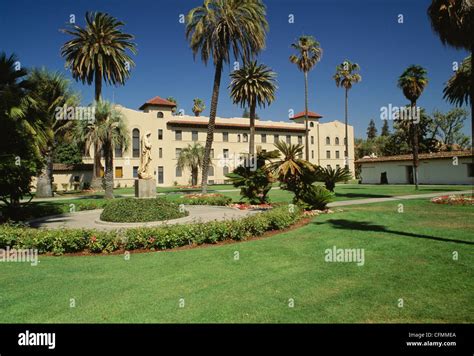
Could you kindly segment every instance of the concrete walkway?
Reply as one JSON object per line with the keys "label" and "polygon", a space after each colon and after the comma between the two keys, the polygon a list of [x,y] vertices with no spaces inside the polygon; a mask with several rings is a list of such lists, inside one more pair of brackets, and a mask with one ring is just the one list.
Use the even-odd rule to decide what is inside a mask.
{"label": "concrete walkway", "polygon": [[165,224],[175,224],[195,222],[205,222],[217,220],[224,220],[235,219],[258,213],[258,211],[241,210],[229,207],[213,206],[185,206],[185,210],[189,211],[189,215],[185,217],[171,220],[154,222],[120,223],[105,222],[100,220],[100,215],[103,209],[90,210],[64,214],[40,218],[29,221],[30,227],[50,229],[79,228],[107,230],[113,230],[136,227],[144,227],[157,226]]}

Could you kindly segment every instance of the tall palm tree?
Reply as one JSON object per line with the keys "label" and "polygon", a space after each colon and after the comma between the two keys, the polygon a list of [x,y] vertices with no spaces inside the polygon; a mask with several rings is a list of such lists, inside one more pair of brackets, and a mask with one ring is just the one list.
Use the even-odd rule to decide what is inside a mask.
{"label": "tall palm tree", "polygon": [[269,68],[263,64],[259,64],[255,61],[248,62],[241,68],[231,73],[231,82],[229,87],[231,91],[230,95],[233,100],[234,104],[239,104],[244,108],[248,106],[250,109],[249,119],[250,123],[250,130],[249,151],[250,157],[254,157],[255,153],[255,130],[256,106],[263,107],[267,104],[270,105],[275,98],[275,93],[276,89],[275,80],[276,74]]}
{"label": "tall palm tree", "polygon": [[[474,1],[470,0],[433,0],[427,11],[430,19],[432,28],[438,35],[443,44],[452,46],[457,49],[464,49],[470,52],[471,68],[474,67],[474,36],[472,35],[474,32]],[[471,138],[474,139],[474,109],[473,105],[474,99],[474,84],[471,83],[469,94],[471,107]],[[470,82],[474,83],[474,71],[470,72]]]}
{"label": "tall palm tree", "polygon": [[189,41],[194,57],[200,52],[202,61],[206,64],[211,58],[215,69],[209,119],[202,173],[202,192],[207,193],[207,186],[208,170],[213,139],[223,63],[229,63],[231,51],[235,58],[242,59],[245,63],[265,47],[266,33],[268,29],[268,23],[266,19],[266,9],[261,0],[205,0],[202,6],[194,8],[186,16],[186,37]]}
{"label": "tall palm tree", "polygon": [[85,143],[86,150],[97,145],[103,148],[103,153],[105,161],[105,199],[113,199],[114,176],[113,165],[114,150],[117,146],[127,151],[129,143],[129,136],[124,117],[122,113],[113,107],[111,103],[107,101],[100,101],[95,104],[95,121],[79,121],[77,136],[80,141]]}
{"label": "tall palm tree", "polygon": [[427,72],[424,68],[418,65],[411,65],[401,75],[398,80],[398,87],[402,90],[404,95],[410,102],[411,111],[412,139],[413,161],[413,166],[414,172],[413,176],[416,189],[418,189],[418,152],[419,148],[418,135],[418,124],[414,119],[414,115],[416,108],[416,103],[418,99],[428,83]]}
{"label": "tall palm tree", "polygon": [[199,117],[202,112],[206,109],[206,107],[203,100],[199,98],[195,98],[194,100],[193,98],[193,105],[192,110],[196,117]]}
{"label": "tall palm tree", "polygon": [[36,197],[53,197],[52,180],[52,165],[53,167],[52,154],[55,144],[55,138],[59,135],[68,134],[68,130],[74,125],[75,120],[68,120],[59,114],[57,109],[61,108],[65,105],[69,107],[75,107],[80,101],[78,95],[70,90],[69,86],[69,82],[60,72],[48,72],[45,68],[32,70],[27,78],[32,88],[30,96],[36,101],[37,105],[29,110],[28,116],[33,117],[41,122],[46,139],[40,150],[45,161],[45,163],[38,176],[37,180]]}
{"label": "tall palm tree", "polygon": [[[74,37],[61,47],[61,55],[66,59],[66,65],[71,71],[74,79],[90,85],[94,82],[95,88],[95,102],[101,101],[102,86],[103,80],[106,84],[123,85],[130,75],[130,68],[135,65],[127,50],[136,55],[136,45],[132,41],[135,37],[122,31],[123,23],[107,13],[97,12],[87,12],[85,18],[87,25],[83,28],[75,24],[61,31]],[[94,167],[92,188],[97,189],[101,188],[100,167],[100,153],[101,147],[94,147]]]}
{"label": "tall palm tree", "polygon": [[461,65],[457,71],[453,74],[446,84],[443,90],[443,98],[447,100],[449,103],[461,106],[465,104],[472,105],[470,97],[471,79],[472,68],[471,61],[471,56],[464,59]]}
{"label": "tall palm tree", "polygon": [[345,167],[348,171],[349,168],[348,129],[348,91],[352,88],[353,84],[360,82],[362,79],[361,75],[357,72],[361,69],[358,64],[345,60],[344,62],[336,67],[336,72],[333,78],[335,81],[337,87],[341,87],[345,89]]}
{"label": "tall palm tree", "polygon": [[204,147],[198,143],[194,143],[193,145],[189,145],[181,151],[179,156],[177,160],[177,167],[181,169],[188,168],[191,172],[191,183],[193,187],[197,185],[199,169],[203,168],[204,151]]}
{"label": "tall palm tree", "polygon": [[309,161],[309,138],[308,115],[308,72],[321,60],[323,51],[318,40],[317,42],[313,36],[302,36],[297,40],[298,41],[290,45],[298,52],[298,56],[292,54],[289,58],[291,63],[296,64],[297,68],[304,73],[305,89],[305,128],[306,132],[305,137],[305,159]]}

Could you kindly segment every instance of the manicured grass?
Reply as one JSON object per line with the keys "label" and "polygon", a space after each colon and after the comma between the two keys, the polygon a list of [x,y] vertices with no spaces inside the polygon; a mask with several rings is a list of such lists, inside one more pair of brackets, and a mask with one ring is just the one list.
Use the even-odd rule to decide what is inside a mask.
{"label": "manicured grass", "polygon": [[[132,254],[128,261],[122,255],[78,257],[41,257],[37,267],[24,263],[2,263],[0,277],[0,322],[277,322],[317,322],[328,323],[349,322],[388,323],[474,322],[474,288],[472,281],[474,270],[474,207],[437,205],[425,200],[403,201],[404,213],[398,213],[398,202],[392,202],[348,207],[342,212],[315,217],[311,223],[298,229],[258,240],[212,247],[154,253]],[[341,248],[365,248],[365,264],[359,267],[353,263],[328,263],[324,261],[325,250],[334,246]],[[70,308],[70,298],[75,298],[76,308]],[[294,299],[294,309],[288,306],[290,298]],[[184,298],[184,308],[179,308],[180,298]],[[459,254],[458,260],[453,260],[453,251]],[[404,303],[403,309],[398,307],[400,297]],[[234,259],[237,250],[240,259]]]}

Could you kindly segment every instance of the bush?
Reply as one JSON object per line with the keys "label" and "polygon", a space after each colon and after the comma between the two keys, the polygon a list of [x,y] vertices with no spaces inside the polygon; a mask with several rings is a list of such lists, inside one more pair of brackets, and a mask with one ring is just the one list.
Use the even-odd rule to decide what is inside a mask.
{"label": "bush", "polygon": [[190,224],[137,228],[128,229],[123,232],[117,231],[104,231],[76,229],[52,230],[35,229],[5,224],[0,226],[0,247],[39,249],[39,253],[51,252],[57,255],[65,253],[78,252],[85,250],[96,253],[102,252],[107,253],[123,249],[130,250],[141,249],[162,250],[189,245],[198,245],[206,243],[215,243],[226,240],[244,240],[252,236],[259,236],[267,231],[283,229],[290,226],[301,219],[303,215],[301,210],[297,208],[293,210],[283,205],[274,209],[241,219]]}
{"label": "bush", "polygon": [[221,194],[188,194],[181,197],[177,202],[188,205],[207,205],[226,206],[232,202],[232,198],[225,196]]}
{"label": "bush", "polygon": [[188,211],[181,210],[178,204],[163,198],[146,199],[127,198],[110,201],[105,207],[100,217],[101,220],[113,222],[138,222],[159,221],[180,218],[188,215]]}
{"label": "bush", "polygon": [[316,186],[312,185],[302,191],[299,196],[295,203],[299,205],[306,210],[313,210],[315,209],[320,210],[324,210],[327,208],[327,204],[332,200],[333,194],[323,186]]}

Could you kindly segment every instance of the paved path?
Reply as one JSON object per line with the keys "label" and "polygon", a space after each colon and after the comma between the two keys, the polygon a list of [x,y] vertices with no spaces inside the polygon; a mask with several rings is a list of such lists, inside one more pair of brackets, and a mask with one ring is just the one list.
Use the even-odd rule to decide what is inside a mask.
{"label": "paved path", "polygon": [[416,199],[431,198],[439,196],[447,195],[460,194],[473,194],[473,190],[467,190],[465,191],[455,191],[441,192],[422,194],[417,194],[398,196],[382,198],[355,199],[354,200],[340,201],[333,202],[328,204],[328,207],[335,207],[365,204],[384,202],[392,201],[405,200]]}
{"label": "paved path", "polygon": [[205,206],[185,206],[185,209],[189,211],[189,215],[182,218],[165,221],[156,222],[124,223],[116,223],[104,222],[100,220],[101,209],[82,211],[40,218],[29,221],[31,227],[50,229],[73,228],[82,228],[106,230],[115,230],[125,228],[163,225],[164,223],[169,224],[196,222],[200,221],[204,222],[216,220],[225,220],[239,218],[258,213],[257,211],[241,210],[229,207]]}

